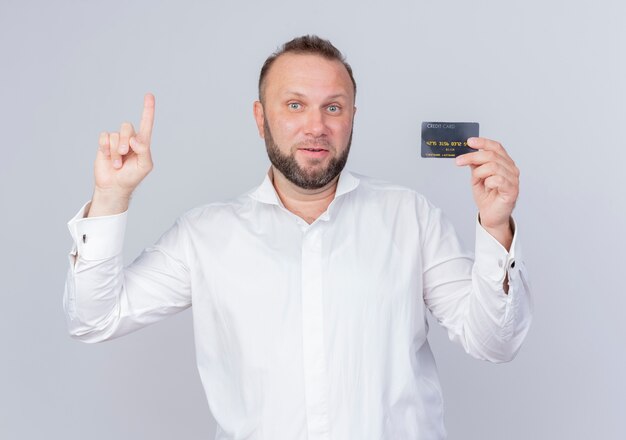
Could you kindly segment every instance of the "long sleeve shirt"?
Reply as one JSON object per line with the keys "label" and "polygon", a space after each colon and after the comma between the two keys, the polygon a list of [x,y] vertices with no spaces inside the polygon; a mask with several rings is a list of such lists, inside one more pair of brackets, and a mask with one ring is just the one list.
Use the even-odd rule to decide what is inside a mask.
{"label": "long sleeve shirt", "polygon": [[[469,355],[494,362],[511,361],[520,347],[531,322],[531,301],[517,225],[509,253],[476,221],[475,257],[462,249],[452,224],[418,192],[343,170],[334,199],[325,212],[310,224],[284,208],[268,175],[258,187],[231,201],[204,205],[186,213],[131,264],[123,266],[122,249],[127,214],[83,219],[83,209],[67,224],[74,239],[63,302],[71,336],[86,342],[98,342],[122,336],[192,306],[198,369],[217,428],[216,439],[391,440],[444,438],[442,395],[434,359],[427,340],[427,309]],[[509,288],[506,294],[502,286],[507,275]]]}

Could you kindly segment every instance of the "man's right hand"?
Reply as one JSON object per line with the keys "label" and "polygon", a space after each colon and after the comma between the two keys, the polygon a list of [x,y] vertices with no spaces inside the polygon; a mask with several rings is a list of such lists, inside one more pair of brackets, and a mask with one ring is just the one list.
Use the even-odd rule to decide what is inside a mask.
{"label": "man's right hand", "polygon": [[95,182],[94,196],[85,216],[92,217],[117,214],[126,211],[133,191],[153,168],[150,150],[150,145],[155,109],[155,97],[149,93],[145,95],[143,112],[138,133],[136,133],[132,125],[128,121],[122,124],[119,132],[104,132],[100,134],[98,150],[94,168]]}

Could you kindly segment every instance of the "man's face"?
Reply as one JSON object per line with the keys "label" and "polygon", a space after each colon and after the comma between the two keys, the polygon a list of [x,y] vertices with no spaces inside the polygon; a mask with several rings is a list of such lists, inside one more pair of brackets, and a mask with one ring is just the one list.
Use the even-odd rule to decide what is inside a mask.
{"label": "man's face", "polygon": [[267,74],[263,91],[263,103],[255,102],[255,116],[260,135],[264,138],[270,162],[290,181],[303,189],[315,189],[324,187],[340,173],[346,163],[350,146],[355,108],[353,84],[347,71],[341,62],[324,58],[317,55],[288,53],[277,58]]}

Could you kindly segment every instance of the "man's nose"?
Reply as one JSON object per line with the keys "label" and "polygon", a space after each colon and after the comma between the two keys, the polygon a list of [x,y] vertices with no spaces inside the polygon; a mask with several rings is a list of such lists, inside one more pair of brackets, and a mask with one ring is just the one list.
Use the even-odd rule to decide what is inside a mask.
{"label": "man's nose", "polygon": [[317,109],[310,109],[307,113],[306,117],[305,128],[305,134],[311,135],[315,137],[321,136],[326,133],[327,128],[325,122],[325,116],[321,110]]}

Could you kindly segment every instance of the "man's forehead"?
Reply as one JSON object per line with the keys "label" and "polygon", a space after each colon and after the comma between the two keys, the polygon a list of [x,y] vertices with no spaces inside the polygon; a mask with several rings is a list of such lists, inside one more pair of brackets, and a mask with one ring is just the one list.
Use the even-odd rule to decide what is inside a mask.
{"label": "man's forehead", "polygon": [[352,96],[353,85],[347,70],[341,61],[333,59],[329,59],[316,54],[299,54],[287,53],[279,56],[274,62],[267,74],[265,87],[282,92],[288,91],[296,93],[305,93],[300,88],[308,85],[335,89],[332,93],[336,95],[342,94]]}

